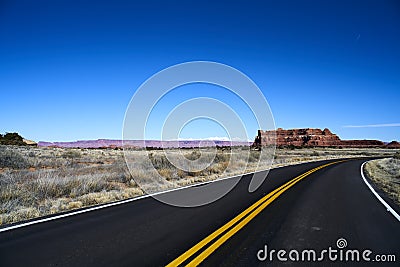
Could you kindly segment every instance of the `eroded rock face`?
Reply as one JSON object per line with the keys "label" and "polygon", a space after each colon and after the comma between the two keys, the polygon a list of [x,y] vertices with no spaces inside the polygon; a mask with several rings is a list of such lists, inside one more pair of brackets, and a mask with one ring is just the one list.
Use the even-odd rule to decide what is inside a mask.
{"label": "eroded rock face", "polygon": [[386,145],[387,148],[393,148],[397,149],[400,148],[400,143],[396,141],[393,141]]}
{"label": "eroded rock face", "polygon": [[277,146],[316,147],[355,147],[359,148],[368,147],[386,147],[383,142],[376,140],[342,140],[335,134],[333,134],[327,127],[323,130],[316,128],[292,129],[285,130],[279,127],[277,130],[263,131],[259,130],[255,141],[255,145],[267,146],[276,143]]}

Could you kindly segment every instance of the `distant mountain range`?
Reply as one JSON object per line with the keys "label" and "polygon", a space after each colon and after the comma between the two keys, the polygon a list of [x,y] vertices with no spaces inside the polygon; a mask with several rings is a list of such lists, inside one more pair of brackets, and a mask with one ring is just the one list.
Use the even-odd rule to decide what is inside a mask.
{"label": "distant mountain range", "polygon": [[208,147],[221,146],[219,147],[230,146],[250,146],[253,144],[260,147],[274,144],[279,147],[286,147],[290,146],[299,147],[340,147],[367,148],[371,147],[392,148],[400,148],[400,143],[396,141],[387,143],[377,140],[342,140],[335,134],[326,128],[323,130],[316,128],[291,129],[285,130],[279,127],[279,129],[266,131],[259,130],[255,142],[245,141],[209,140],[181,140],[171,141],[149,140],[112,140],[108,139],[88,140],[68,142],[38,142],[39,147],[81,148],[110,148],[117,149],[125,147],[136,148],[142,148],[146,147],[153,148],[185,148]]}
{"label": "distant mountain range", "polygon": [[211,140],[188,140],[170,141],[148,140],[119,140],[100,139],[96,140],[87,140],[68,142],[46,142],[42,141],[38,142],[38,147],[49,147],[72,148],[120,148],[124,147],[141,148],[147,147],[156,148],[191,148],[198,147],[229,146],[249,146],[254,142],[242,141],[233,141]]}

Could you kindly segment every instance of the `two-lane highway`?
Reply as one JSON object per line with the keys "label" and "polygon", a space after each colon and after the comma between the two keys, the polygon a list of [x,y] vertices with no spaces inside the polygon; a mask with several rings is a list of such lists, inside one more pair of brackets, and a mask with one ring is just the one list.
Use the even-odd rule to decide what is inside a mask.
{"label": "two-lane highway", "polygon": [[[265,182],[256,192],[248,193],[249,176],[245,176],[231,192],[221,199],[206,206],[194,208],[180,208],[168,206],[149,197],[127,203],[16,229],[0,233],[0,266],[160,266],[164,265],[191,264],[238,266],[256,265],[270,263],[258,260],[257,253],[267,245],[269,249],[314,249],[318,251],[336,245],[336,241],[340,238],[346,239],[349,248],[370,249],[375,254],[396,254],[397,260],[392,266],[398,266],[400,231],[400,224],[375,197],[365,184],[360,174],[360,165],[366,160],[351,160],[342,162],[326,161],[303,164],[271,170]],[[284,263],[276,259],[271,263],[279,265]],[[224,180],[213,183],[224,183]]]}

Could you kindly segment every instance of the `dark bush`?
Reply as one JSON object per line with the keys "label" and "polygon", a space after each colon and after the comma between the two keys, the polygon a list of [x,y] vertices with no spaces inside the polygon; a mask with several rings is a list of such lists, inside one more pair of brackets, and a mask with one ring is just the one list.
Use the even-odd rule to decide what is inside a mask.
{"label": "dark bush", "polygon": [[17,133],[6,133],[5,135],[1,135],[0,133],[0,144],[3,145],[27,145],[23,140],[23,138]]}

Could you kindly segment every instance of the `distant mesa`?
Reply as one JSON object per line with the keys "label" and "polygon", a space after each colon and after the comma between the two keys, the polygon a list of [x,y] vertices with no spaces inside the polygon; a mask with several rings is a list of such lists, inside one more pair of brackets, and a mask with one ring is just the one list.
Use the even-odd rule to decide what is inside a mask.
{"label": "distant mesa", "polygon": [[385,146],[388,148],[395,148],[399,149],[400,147],[400,143],[396,141],[393,141],[389,143]]}
{"label": "distant mesa", "polygon": [[74,148],[103,148],[120,149],[124,147],[133,148],[146,148],[144,147],[153,148],[186,148],[209,147],[218,146],[222,147],[233,146],[250,146],[254,142],[236,141],[208,140],[187,140],[171,141],[149,140],[119,140],[99,139],[97,140],[74,141],[72,142],[39,142],[37,146],[44,147]]}
{"label": "distant mesa", "polygon": [[87,148],[122,149],[123,147],[134,148],[152,148],[156,149],[163,148],[187,148],[210,147],[217,146],[221,147],[238,146],[253,146],[258,147],[269,146],[274,144],[278,147],[316,147],[371,148],[400,148],[400,142],[394,141],[387,144],[378,140],[342,140],[335,134],[333,134],[327,127],[323,130],[316,128],[290,129],[286,130],[279,128],[276,130],[271,130],[267,131],[259,130],[254,142],[214,140],[187,140],[171,141],[149,140],[112,140],[108,139],[88,140],[68,142],[39,142],[37,146],[42,147],[75,148]]}
{"label": "distant mesa", "polygon": [[342,140],[335,134],[333,134],[327,127],[323,130],[316,128],[290,129],[286,130],[279,128],[276,130],[269,130],[267,131],[259,130],[255,140],[254,145],[260,147],[276,144],[277,147],[333,147],[360,148],[370,148],[374,147],[391,148],[400,148],[399,143],[395,141],[388,144],[378,140]]}

